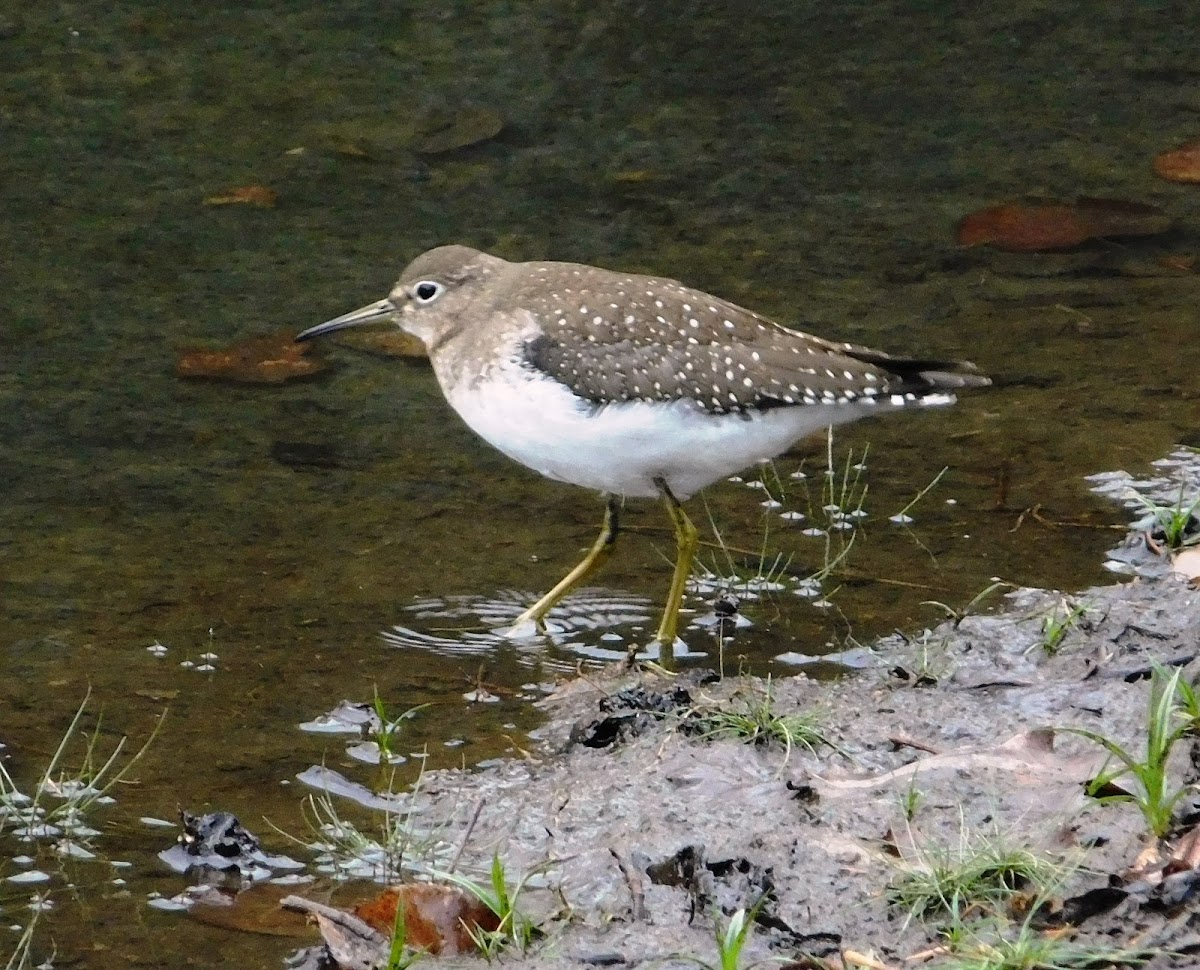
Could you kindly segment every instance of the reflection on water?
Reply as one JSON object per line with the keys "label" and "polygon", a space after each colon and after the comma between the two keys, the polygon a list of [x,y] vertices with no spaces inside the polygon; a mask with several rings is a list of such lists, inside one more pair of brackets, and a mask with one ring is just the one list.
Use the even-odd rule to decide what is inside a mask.
{"label": "reflection on water", "polygon": [[[0,876],[45,872],[36,900],[64,963],[277,967],[282,946],[146,911],[147,894],[180,892],[136,818],[171,816],[182,803],[303,828],[297,774],[318,763],[371,790],[375,777],[335,739],[295,729],[344,698],[402,709],[429,704],[404,730],[433,766],[474,762],[509,752],[538,719],[522,686],[535,676],[622,654],[656,618],[674,549],[660,508],[630,502],[620,546],[600,580],[620,593],[555,620],[563,626],[542,644],[499,643],[487,632],[516,606],[494,589],[549,589],[593,539],[601,508],[589,495],[540,479],[485,448],[451,414],[424,363],[331,346],[321,375],[278,385],[180,379],[180,357],[307,326],[378,297],[414,253],[459,241],[514,259],[554,257],[673,277],[831,338],[974,362],[998,384],[940,414],[904,415],[846,430],[837,443],[839,471],[870,446],[869,483],[851,552],[818,584],[804,583],[832,559],[818,487],[802,505],[726,482],[691,504],[713,575],[766,576],[786,590],[742,601],[730,660],[771,672],[780,656],[810,655],[939,618],[924,602],[965,605],[994,579],[1072,589],[1094,581],[1120,512],[1088,492],[1082,476],[1123,466],[1141,477],[1147,462],[1196,437],[1193,343],[1200,243],[1196,188],[1156,178],[1154,154],[1194,137],[1195,42],[1162,5],[1103,0],[1077,9],[1026,0],[994,5],[575,2],[396,4],[166,6],[134,1],[117,5],[11,4],[0,13],[0,252],[0,745],[19,789],[32,790],[90,685],[95,708],[84,728],[141,742],[167,707],[163,728],[82,859],[0,833]],[[1059,201],[1094,195],[1154,204],[1174,225],[1157,235],[1045,254],[956,247],[953,228],[965,214],[1030,196]],[[26,920],[32,887],[0,880],[6,924]],[[950,469],[899,529],[889,525],[945,466]],[[687,634],[706,664],[719,649],[710,631]],[[696,617],[715,609],[716,588],[688,599]],[[217,196],[257,203],[205,205]]]}
{"label": "reflection on water", "polygon": [[508,590],[491,597],[463,596],[423,599],[407,608],[428,630],[398,625],[381,635],[390,646],[428,650],[446,655],[488,656],[524,667],[536,667],[549,674],[573,672],[581,659],[593,663],[605,663],[627,659],[629,644],[647,640],[646,625],[652,618],[652,607],[646,598],[601,588],[586,587],[574,591],[546,615],[544,634],[524,639],[512,639],[504,634],[538,594]]}

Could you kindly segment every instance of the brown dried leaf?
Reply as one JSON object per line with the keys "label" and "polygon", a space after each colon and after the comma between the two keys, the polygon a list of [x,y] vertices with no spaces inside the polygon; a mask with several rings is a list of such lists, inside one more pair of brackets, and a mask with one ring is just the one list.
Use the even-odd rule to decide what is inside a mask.
{"label": "brown dried leaf", "polygon": [[1171,226],[1171,219],[1157,207],[1143,203],[1115,199],[1081,198],[1073,203],[1013,203],[989,207],[969,214],[960,221],[955,235],[960,246],[988,245],[1005,250],[1019,252],[1049,251],[1074,249],[1090,239],[1116,237],[1155,235],[1165,231]]}
{"label": "brown dried leaf", "polygon": [[1135,859],[1122,875],[1126,883],[1136,880],[1144,880],[1150,885],[1156,885],[1160,882],[1162,877],[1161,868],[1163,860],[1157,839],[1151,839],[1145,843]]}
{"label": "brown dried leaf", "polygon": [[1047,205],[1008,204],[986,208],[967,215],[960,222],[956,231],[956,242],[961,246],[989,245],[1004,250],[1023,252],[1073,249],[1089,239],[1089,233],[1078,218],[1073,206],[1063,204]]}
{"label": "brown dried leaf", "polygon": [[395,923],[398,904],[404,905],[404,923],[408,944],[412,947],[425,950],[432,954],[454,955],[474,950],[474,945],[469,931],[478,928],[491,932],[499,927],[499,920],[493,912],[477,899],[453,887],[416,883],[386,888],[380,895],[355,907],[355,915],[381,933],[389,936]]}
{"label": "brown dried leaf", "polygon": [[1200,826],[1194,826],[1180,838],[1173,848],[1171,859],[1180,863],[1191,869],[1197,868],[1200,864]]}
{"label": "brown dried leaf", "polygon": [[852,950],[846,949],[841,954],[843,962],[846,967],[861,967],[867,970],[890,970],[889,966],[879,960],[872,954],[866,954]]}
{"label": "brown dried leaf", "polygon": [[196,350],[185,353],[179,360],[176,371],[179,377],[194,379],[224,380],[232,382],[274,384],[314,375],[325,369],[325,365],[320,359],[306,356],[312,349],[309,343],[296,343],[291,330],[247,339],[222,350]]}
{"label": "brown dried leaf", "polygon": [[1154,159],[1154,172],[1166,180],[1185,183],[1200,183],[1200,139],[1194,139],[1175,148],[1161,153]]}
{"label": "brown dried leaf", "polygon": [[1200,579],[1200,547],[1193,547],[1182,550],[1175,555],[1172,562],[1172,572],[1180,575],[1194,583]]}

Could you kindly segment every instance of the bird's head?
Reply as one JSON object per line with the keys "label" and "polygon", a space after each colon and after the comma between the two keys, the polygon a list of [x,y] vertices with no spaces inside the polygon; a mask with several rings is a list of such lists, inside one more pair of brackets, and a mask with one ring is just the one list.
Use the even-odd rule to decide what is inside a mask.
{"label": "bird's head", "polygon": [[491,276],[507,265],[505,261],[465,246],[449,245],[430,250],[417,257],[406,267],[388,297],[303,331],[295,339],[301,341],[350,327],[390,322],[419,338],[431,351],[458,329],[468,310],[478,300],[481,288]]}

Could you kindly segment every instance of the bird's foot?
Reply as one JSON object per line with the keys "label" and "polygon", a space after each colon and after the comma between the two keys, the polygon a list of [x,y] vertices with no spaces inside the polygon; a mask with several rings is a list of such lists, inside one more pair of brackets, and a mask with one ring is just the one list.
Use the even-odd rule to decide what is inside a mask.
{"label": "bird's foot", "polygon": [[493,631],[496,635],[506,640],[525,641],[542,638],[547,633],[544,622],[532,618],[520,617],[512,626],[498,628]]}
{"label": "bird's foot", "polygon": [[669,646],[665,645],[662,639],[657,637],[646,644],[644,655],[638,658],[652,665],[667,671],[673,671],[675,658],[687,656],[690,652],[685,642],[676,635]]}

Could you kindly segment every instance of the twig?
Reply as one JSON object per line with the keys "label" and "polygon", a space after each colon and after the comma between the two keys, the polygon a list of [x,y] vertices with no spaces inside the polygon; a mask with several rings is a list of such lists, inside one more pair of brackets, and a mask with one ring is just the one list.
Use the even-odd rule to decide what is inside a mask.
{"label": "twig", "polygon": [[478,820],[485,803],[485,800],[481,798],[476,803],[473,813],[455,854],[446,872],[453,874],[468,843],[469,839]]}
{"label": "twig", "polygon": [[631,896],[631,917],[634,922],[640,922],[646,919],[644,887],[640,876],[632,872],[624,863],[618,852],[610,847],[609,851],[613,857],[625,881]]}
{"label": "twig", "polygon": [[903,736],[892,736],[887,740],[897,748],[908,747],[934,755],[940,754],[938,750],[922,742]]}

